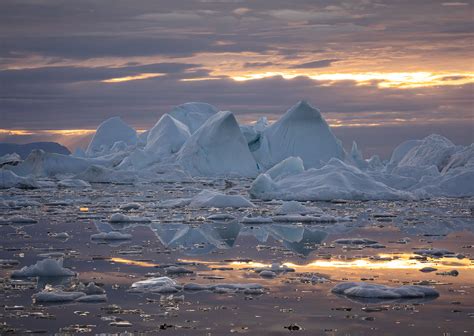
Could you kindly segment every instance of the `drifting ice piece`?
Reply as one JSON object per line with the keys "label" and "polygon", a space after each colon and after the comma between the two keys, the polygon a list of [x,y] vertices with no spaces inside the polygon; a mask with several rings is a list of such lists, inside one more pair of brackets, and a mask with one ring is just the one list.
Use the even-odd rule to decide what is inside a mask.
{"label": "drifting ice piece", "polygon": [[379,299],[399,299],[403,298],[410,299],[415,298],[438,297],[439,293],[435,290],[428,287],[411,285],[396,287],[392,287],[375,284],[369,284],[361,282],[345,282],[337,285],[331,290],[334,293],[344,295],[350,297],[370,298]]}
{"label": "drifting ice piece", "polygon": [[233,114],[227,111],[221,111],[211,117],[187,140],[178,154],[178,162],[188,171],[193,175],[200,176],[220,176],[232,174],[252,177],[257,175],[257,165],[248,147],[247,142],[241,132],[237,122]]}

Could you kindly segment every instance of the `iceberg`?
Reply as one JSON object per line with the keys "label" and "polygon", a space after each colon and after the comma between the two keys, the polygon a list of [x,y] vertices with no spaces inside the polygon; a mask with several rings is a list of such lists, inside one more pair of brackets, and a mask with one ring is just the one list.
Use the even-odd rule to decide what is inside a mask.
{"label": "iceberg", "polygon": [[108,153],[117,142],[122,142],[126,146],[132,146],[138,144],[138,139],[136,131],[125,123],[124,123],[120,117],[113,117],[106,120],[100,124],[87,148],[86,153],[89,156],[99,156]]}
{"label": "iceberg", "polygon": [[249,150],[247,143],[241,132],[237,122],[233,114],[227,111],[221,111],[209,118],[184,144],[178,154],[178,161],[185,170],[196,176],[225,176],[234,174],[240,176],[249,177],[253,177],[257,175],[258,169],[257,164]]}
{"label": "iceberg", "polygon": [[332,133],[329,126],[321,115],[320,111],[304,101],[300,101],[286,112],[279,120],[264,130],[260,142],[260,147],[252,153],[263,167],[267,169],[287,158],[292,156],[299,157],[303,160],[305,166],[310,168],[321,167],[323,163],[328,161],[333,158],[345,159],[345,153],[340,141]]}

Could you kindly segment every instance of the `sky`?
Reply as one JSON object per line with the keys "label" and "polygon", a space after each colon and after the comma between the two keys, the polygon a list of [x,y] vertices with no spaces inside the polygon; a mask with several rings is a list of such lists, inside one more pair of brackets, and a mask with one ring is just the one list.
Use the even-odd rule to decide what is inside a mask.
{"label": "sky", "polygon": [[355,139],[367,155],[378,154],[386,158],[396,144],[408,139],[421,138],[432,133],[442,134],[458,144],[474,143],[473,85],[474,81],[474,20],[473,1],[389,0],[322,1],[318,0],[84,0],[1,0],[0,5],[0,141],[24,143],[34,141],[58,141],[72,148],[83,145],[100,122],[111,116],[119,116],[138,130],[150,129],[161,116],[179,104],[191,101],[202,101],[233,112],[241,123],[252,123],[262,115],[273,121],[298,101],[304,99],[319,108],[337,136],[348,146]]}

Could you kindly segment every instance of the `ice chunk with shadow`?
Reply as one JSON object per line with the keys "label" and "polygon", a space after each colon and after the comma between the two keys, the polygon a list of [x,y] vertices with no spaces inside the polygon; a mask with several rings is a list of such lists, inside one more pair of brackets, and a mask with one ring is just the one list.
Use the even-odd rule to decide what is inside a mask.
{"label": "ice chunk with shadow", "polygon": [[155,278],[151,278],[146,280],[135,282],[130,286],[129,292],[142,293],[171,293],[180,291],[182,287],[174,280],[168,277],[159,277]]}
{"label": "ice chunk with shadow", "polygon": [[32,277],[69,277],[74,276],[77,274],[69,269],[63,267],[63,259],[56,259],[49,258],[38,261],[36,264],[30,266],[26,266],[19,270],[12,271],[11,278]]}
{"label": "ice chunk with shadow", "polygon": [[332,288],[331,292],[335,294],[342,295],[362,303],[378,303],[387,301],[404,302],[410,302],[410,300],[430,300],[438,297],[439,293],[434,289],[429,287],[414,285],[408,285],[397,287],[393,287],[377,284],[370,284],[362,282],[343,282]]}

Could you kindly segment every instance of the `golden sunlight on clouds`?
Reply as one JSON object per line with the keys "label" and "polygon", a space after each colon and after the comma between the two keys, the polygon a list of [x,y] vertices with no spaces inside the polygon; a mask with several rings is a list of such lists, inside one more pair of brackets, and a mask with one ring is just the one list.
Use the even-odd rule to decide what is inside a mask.
{"label": "golden sunlight on clouds", "polygon": [[130,76],[120,77],[103,80],[100,82],[107,83],[117,83],[131,81],[147,79],[163,76],[165,74],[161,73],[143,73],[138,75]]}
{"label": "golden sunlight on clouds", "polygon": [[297,72],[290,72],[270,71],[261,73],[252,73],[241,75],[234,75],[230,77],[236,81],[244,81],[262,79],[276,76],[280,76],[286,79],[293,79],[300,76],[306,77],[318,81],[327,81],[331,82],[344,81],[354,81],[359,85],[365,85],[374,81],[378,81],[378,87],[383,88],[410,88],[425,87],[447,85],[461,85],[470,83],[474,83],[474,73],[460,73],[436,74],[429,72],[402,72],[398,73],[394,72],[386,73],[373,72],[363,73],[338,73],[312,74]]}
{"label": "golden sunlight on clouds", "polygon": [[86,129],[74,129],[52,130],[34,130],[12,129],[0,129],[0,135],[22,136],[31,135],[47,135],[70,136],[78,136],[92,134],[96,130]]}

